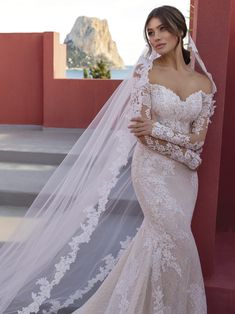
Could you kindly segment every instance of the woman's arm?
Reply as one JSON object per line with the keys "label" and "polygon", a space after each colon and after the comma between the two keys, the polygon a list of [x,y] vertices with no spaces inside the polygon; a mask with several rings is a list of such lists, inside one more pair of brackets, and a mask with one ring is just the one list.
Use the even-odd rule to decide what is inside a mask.
{"label": "woman's arm", "polygon": [[[211,121],[210,119],[214,113],[215,105],[214,107],[215,100],[213,100],[213,97],[211,81],[207,78],[203,82],[203,87],[205,91],[202,95],[202,107],[201,111],[196,119],[192,123],[191,128],[191,132],[186,134],[184,133],[174,131],[169,127],[166,126],[158,121],[151,124],[151,131],[150,135],[158,139],[164,140],[173,144],[175,144],[185,148],[197,151],[203,147],[205,140],[207,132],[208,126]],[[142,123],[142,131],[140,127],[138,135],[149,135],[146,133],[146,129],[149,129],[149,121],[140,118],[135,121],[141,123]],[[147,100],[150,105],[150,100],[147,98],[150,94],[150,87],[147,83],[146,86],[142,93],[144,96],[143,100]]]}
{"label": "woman's arm", "polygon": [[214,107],[215,100],[213,100],[212,84],[208,77],[203,76],[202,80],[199,87],[199,89],[201,85],[205,91],[201,94],[202,98],[202,107],[201,111],[196,119],[192,123],[191,128],[191,132],[188,134],[173,131],[172,129],[164,125],[157,121],[153,125],[151,135],[154,137],[159,138],[192,150],[197,150],[203,147],[205,140],[207,132],[208,126],[211,121],[210,119],[214,113],[215,105]]}
{"label": "woman's arm", "polygon": [[[137,137],[139,141],[150,149],[168,157],[179,162],[183,163],[191,169],[196,170],[199,166],[201,164],[200,151],[191,151],[193,150],[183,148],[179,146],[163,140],[157,139],[150,135],[146,135],[151,133],[151,126],[153,122],[151,119],[151,112],[149,103],[142,105],[141,113],[141,117],[137,118],[134,118],[130,121],[148,120],[149,126],[149,132],[145,132],[146,136],[141,134],[142,127],[137,128],[136,126],[132,125],[128,126],[134,131],[132,131]],[[145,102],[147,99],[145,97]]]}
{"label": "woman's arm", "polygon": [[140,142],[145,145],[152,150],[156,151],[161,154],[171,158],[172,159],[176,161],[180,162],[184,164],[189,168],[193,170],[196,170],[200,165],[202,161],[200,157],[200,154],[196,152],[189,149],[186,149],[174,144],[161,140],[156,139],[151,136],[144,136],[140,138],[139,139]]}
{"label": "woman's arm", "polygon": [[191,133],[185,134],[178,132],[173,131],[172,129],[162,124],[158,121],[154,123],[152,128],[151,135],[156,138],[162,139],[189,149],[196,150],[200,149],[204,144],[208,127],[210,120],[211,116],[214,114],[214,110],[215,106],[214,107],[215,100],[213,100],[213,96],[208,94],[203,99],[203,106],[201,111],[199,115],[194,122],[193,120]]}

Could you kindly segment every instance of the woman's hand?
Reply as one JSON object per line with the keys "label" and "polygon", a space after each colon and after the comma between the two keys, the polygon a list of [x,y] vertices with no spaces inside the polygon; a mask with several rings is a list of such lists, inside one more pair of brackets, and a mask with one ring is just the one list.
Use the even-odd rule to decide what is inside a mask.
{"label": "woman's hand", "polygon": [[129,121],[133,122],[135,122],[127,127],[131,129],[130,132],[133,133],[134,133],[134,135],[138,137],[146,135],[151,135],[152,131],[153,125],[156,121],[149,119],[141,117],[135,117],[137,118],[133,118]]}

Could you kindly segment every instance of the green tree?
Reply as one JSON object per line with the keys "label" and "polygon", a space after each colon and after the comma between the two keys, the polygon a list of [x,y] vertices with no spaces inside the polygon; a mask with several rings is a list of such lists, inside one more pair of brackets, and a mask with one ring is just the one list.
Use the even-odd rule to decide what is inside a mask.
{"label": "green tree", "polygon": [[83,71],[83,78],[88,78],[88,74],[89,76],[87,68],[84,68]]}
{"label": "green tree", "polygon": [[111,73],[109,68],[107,64],[102,60],[98,61],[97,61],[96,65],[90,67],[89,70],[89,74],[90,74],[92,78],[97,79],[110,79],[111,77]]}

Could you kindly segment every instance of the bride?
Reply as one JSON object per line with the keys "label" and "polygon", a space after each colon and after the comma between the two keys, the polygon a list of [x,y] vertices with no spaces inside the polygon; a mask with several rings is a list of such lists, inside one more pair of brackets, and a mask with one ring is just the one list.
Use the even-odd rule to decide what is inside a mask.
{"label": "bride", "polygon": [[[190,35],[188,49],[183,48],[183,39],[187,34],[185,19],[180,10],[170,6],[163,6],[152,10],[147,18],[144,29],[148,46],[139,59],[130,79],[123,81],[77,142],[30,207],[22,223],[8,242],[0,250],[0,312],[13,314],[44,313],[104,314],[180,314],[207,313],[205,292],[199,256],[191,229],[191,223],[198,190],[197,168],[201,165],[201,154],[210,120],[215,108],[213,99],[216,88],[211,75],[206,69]],[[196,60],[204,74],[193,70]]]}

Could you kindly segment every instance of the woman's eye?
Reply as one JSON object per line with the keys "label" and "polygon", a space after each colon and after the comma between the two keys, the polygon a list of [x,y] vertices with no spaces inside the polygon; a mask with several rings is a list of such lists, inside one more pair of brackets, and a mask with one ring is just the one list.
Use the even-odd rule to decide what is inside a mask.
{"label": "woman's eye", "polygon": [[159,29],[162,30],[166,28],[164,26]]}
{"label": "woman's eye", "polygon": [[152,36],[154,33],[152,32],[148,32],[148,36]]}

